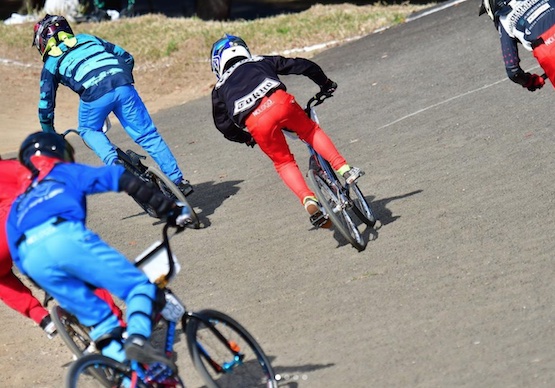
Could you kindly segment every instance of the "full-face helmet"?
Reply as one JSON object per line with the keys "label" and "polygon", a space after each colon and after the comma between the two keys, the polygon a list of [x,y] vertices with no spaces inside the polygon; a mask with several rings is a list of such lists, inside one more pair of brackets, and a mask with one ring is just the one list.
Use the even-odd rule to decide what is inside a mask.
{"label": "full-face helmet", "polygon": [[68,22],[63,16],[53,15],[47,15],[44,18],[35,24],[34,29],[34,37],[32,46],[36,46],[44,62],[46,55],[51,49],[67,39],[73,38],[74,34]]}
{"label": "full-face helmet", "polygon": [[212,70],[218,79],[222,76],[226,68],[226,64],[231,60],[235,58],[251,58],[251,53],[246,43],[239,37],[227,34],[225,37],[220,39],[213,44],[211,52],[211,62]]}
{"label": "full-face helmet", "polygon": [[31,160],[32,156],[46,156],[56,158],[63,161],[70,162],[74,162],[74,149],[68,141],[65,138],[58,134],[54,133],[41,132],[37,132],[28,136],[22,143],[20,147],[18,158],[20,162],[31,171],[37,171]]}

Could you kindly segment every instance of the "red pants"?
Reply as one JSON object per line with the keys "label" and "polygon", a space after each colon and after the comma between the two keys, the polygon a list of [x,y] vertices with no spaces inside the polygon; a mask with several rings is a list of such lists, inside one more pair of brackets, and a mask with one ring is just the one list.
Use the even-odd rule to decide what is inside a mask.
{"label": "red pants", "polygon": [[33,296],[31,291],[20,280],[12,271],[12,260],[7,245],[5,227],[5,221],[9,208],[1,207],[0,210],[0,298],[6,305],[15,310],[39,324],[48,312],[37,299]]}
{"label": "red pants", "polygon": [[292,190],[302,203],[303,199],[308,196],[314,196],[313,192],[308,187],[283,134],[282,127],[293,131],[303,140],[309,144],[330,163],[333,169],[337,170],[347,163],[338,151],[331,140],[320,127],[317,123],[311,120],[297,103],[293,96],[282,90],[277,90],[268,97],[264,97],[258,107],[247,117],[246,124],[247,128],[264,153],[270,157],[276,170],[286,185]]}
{"label": "red pants", "polygon": [[555,88],[555,25],[545,32],[540,36],[543,39],[544,43],[540,45],[533,49],[533,54],[549,79]]}

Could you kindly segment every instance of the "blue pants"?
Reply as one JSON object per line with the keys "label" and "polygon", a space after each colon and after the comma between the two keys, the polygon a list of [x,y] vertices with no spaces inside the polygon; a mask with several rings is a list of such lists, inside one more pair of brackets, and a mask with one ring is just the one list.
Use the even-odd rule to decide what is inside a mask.
{"label": "blue pants", "polygon": [[113,164],[117,157],[115,148],[101,129],[106,118],[112,112],[114,113],[129,136],[146,151],[159,166],[163,173],[176,183],[180,183],[183,177],[176,160],[168,146],[158,132],[144,104],[133,85],[126,85],[118,87],[95,101],[89,102],[80,101],[79,110],[79,130],[83,139],[94,151],[103,162],[108,165]]}
{"label": "blue pants", "polygon": [[150,282],[144,273],[138,269],[120,253],[103,241],[80,222],[65,222],[54,226],[51,220],[27,231],[25,240],[18,247],[22,269],[59,303],[67,311],[76,316],[82,324],[93,327],[91,338],[95,340],[119,326],[118,320],[105,302],[94,294],[92,287],[105,289],[126,303],[127,333],[132,334],[139,334],[149,338],[152,331],[152,313],[156,292],[156,286]]}

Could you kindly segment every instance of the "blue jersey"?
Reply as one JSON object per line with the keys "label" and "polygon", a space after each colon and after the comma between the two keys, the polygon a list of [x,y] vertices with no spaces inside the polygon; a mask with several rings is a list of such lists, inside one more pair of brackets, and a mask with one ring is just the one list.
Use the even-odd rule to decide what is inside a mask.
{"label": "blue jersey", "polygon": [[133,56],[120,47],[95,36],[84,34],[79,34],[75,37],[77,41],[76,46],[70,47],[61,42],[58,46],[59,50],[57,57],[47,53],[41,76],[40,85],[39,118],[43,131],[50,132],[54,131],[54,113],[56,94],[57,89],[60,83],[68,87],[79,95],[81,100],[88,102],[96,100],[119,86],[130,84],[134,82],[132,73],[134,62]]}
{"label": "blue jersey", "polygon": [[95,167],[72,163],[58,163],[41,181],[36,181],[22,194],[16,198],[9,214],[6,227],[9,248],[14,262],[18,265],[19,258],[16,244],[26,231],[44,223],[48,220],[56,217],[60,217],[68,221],[76,221],[84,224],[86,220],[86,195],[119,190],[119,180],[125,169],[121,166],[111,166]]}
{"label": "blue jersey", "polygon": [[519,65],[520,61],[517,44],[521,43],[525,49],[532,51],[532,45],[536,39],[555,24],[555,0],[514,0],[500,10],[497,14],[499,18],[497,28],[498,26],[501,42],[502,52],[505,64],[507,75],[512,79],[514,76],[522,71]]}

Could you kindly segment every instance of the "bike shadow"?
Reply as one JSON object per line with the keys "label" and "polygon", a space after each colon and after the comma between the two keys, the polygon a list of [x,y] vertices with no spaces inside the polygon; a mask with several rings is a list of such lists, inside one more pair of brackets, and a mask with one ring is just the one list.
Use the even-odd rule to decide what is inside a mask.
{"label": "bike shadow", "polygon": [[310,372],[316,371],[321,369],[328,368],[335,366],[335,363],[321,364],[311,364],[288,366],[273,365],[276,357],[272,356],[268,356],[274,370],[278,384],[278,387],[283,388],[296,388],[300,385],[299,383],[310,381]]}

